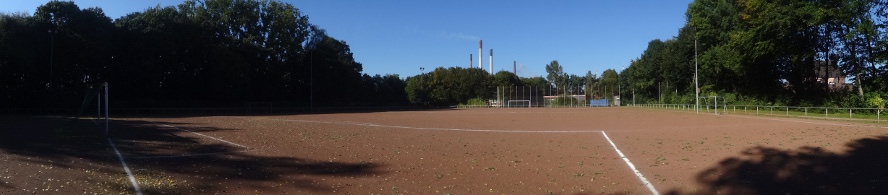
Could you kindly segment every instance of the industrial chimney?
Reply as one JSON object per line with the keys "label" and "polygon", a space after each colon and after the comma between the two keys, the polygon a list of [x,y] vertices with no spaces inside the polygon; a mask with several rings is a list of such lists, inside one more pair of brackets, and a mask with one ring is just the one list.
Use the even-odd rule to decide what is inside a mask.
{"label": "industrial chimney", "polygon": [[493,54],[493,50],[491,48],[490,51],[490,56],[489,71],[492,76],[493,74],[492,68],[493,58],[492,60],[493,56],[492,58]]}
{"label": "industrial chimney", "polygon": [[482,46],[483,40],[479,40],[479,63],[478,67],[479,69],[483,69],[482,64],[482,52],[483,44]]}

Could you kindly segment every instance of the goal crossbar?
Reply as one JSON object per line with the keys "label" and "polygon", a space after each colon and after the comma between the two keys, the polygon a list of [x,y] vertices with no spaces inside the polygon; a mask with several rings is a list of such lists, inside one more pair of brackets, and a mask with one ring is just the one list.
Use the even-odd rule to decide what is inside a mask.
{"label": "goal crossbar", "polygon": [[[506,107],[507,106],[508,107],[512,107],[513,102],[526,102],[527,107],[530,108],[532,104],[531,105],[531,100],[509,100],[508,99]],[[524,106],[522,105],[521,107],[526,107]]]}

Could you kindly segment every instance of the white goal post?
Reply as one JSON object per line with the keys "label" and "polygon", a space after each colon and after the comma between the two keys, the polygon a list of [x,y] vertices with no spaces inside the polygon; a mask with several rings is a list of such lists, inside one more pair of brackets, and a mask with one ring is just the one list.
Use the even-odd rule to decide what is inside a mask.
{"label": "white goal post", "polygon": [[710,111],[710,107],[712,107],[712,111],[714,111],[714,114],[719,115],[719,109],[723,109],[721,113],[722,114],[727,114],[727,107],[726,102],[724,97],[720,96],[712,96],[704,97],[706,96],[702,96],[698,99],[700,99],[700,103],[701,109],[705,109],[705,113]]}
{"label": "white goal post", "polygon": [[[79,116],[85,116],[85,111],[92,106],[96,107],[96,114],[94,119],[91,120],[97,125],[104,120],[104,130],[106,135],[108,135],[109,125],[109,86],[107,82],[103,83],[89,85],[85,92],[84,102],[81,105],[81,110]],[[94,105],[89,101],[95,99],[95,105]]]}
{"label": "white goal post", "polygon": [[[506,107],[513,107],[513,102],[514,104],[515,105],[520,105],[521,108],[522,107],[526,107],[530,108],[532,104],[531,105],[531,100],[509,100],[508,99]],[[526,106],[521,105],[521,104],[518,104],[518,102],[526,102]],[[517,107],[519,106],[516,106]]]}

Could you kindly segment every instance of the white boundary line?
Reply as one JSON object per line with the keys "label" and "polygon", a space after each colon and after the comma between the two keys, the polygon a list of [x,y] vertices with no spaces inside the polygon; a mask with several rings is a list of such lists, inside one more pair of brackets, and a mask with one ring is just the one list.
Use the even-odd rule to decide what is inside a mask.
{"label": "white boundary line", "polygon": [[141,195],[143,194],[139,185],[133,174],[129,168],[123,157],[109,136],[106,139],[114,151],[128,176],[128,178],[130,182],[134,188],[136,194]]}
{"label": "white boundary line", "polygon": [[612,146],[613,148],[617,153],[632,170],[639,179],[648,189],[651,193],[655,195],[659,195],[659,193],[654,187],[636,168],[633,163],[631,163],[629,159],[620,151],[614,143],[607,135],[604,131],[601,131],[601,133],[607,140]]}
{"label": "white boundary line", "polygon": [[218,152],[202,153],[192,154],[174,155],[170,155],[144,156],[128,156],[124,158],[137,159],[150,159],[169,158],[190,157],[207,156],[221,154],[230,154],[243,152],[254,151],[258,149],[247,149],[245,150],[234,151],[228,152]]}
{"label": "white boundary line", "polygon": [[[476,132],[486,132],[509,133],[590,133],[599,132],[603,135],[620,157],[632,170],[639,179],[648,189],[653,195],[659,195],[659,193],[649,181],[641,174],[624,154],[619,150],[615,144],[607,135],[604,131],[590,130],[576,130],[572,131],[568,130],[552,131],[525,131],[503,130],[466,129],[452,128],[435,128],[413,127],[404,126],[382,125],[370,123],[352,122],[347,121],[343,122],[316,121],[310,120],[279,119],[259,118],[261,119],[293,122],[316,123],[326,124],[349,125],[375,127],[383,127],[407,129],[422,130],[451,131]],[[241,119],[246,117],[237,117]]]}
{"label": "white boundary line", "polygon": [[[108,127],[104,128],[106,129],[105,133],[107,141],[114,151],[126,173],[128,177],[128,179],[133,187],[137,195],[143,195],[143,192],[142,192],[140,187],[132,172],[129,168],[122,155],[114,143],[108,135],[107,131]],[[94,118],[90,120],[96,125],[98,125]]]}
{"label": "white boundary line", "polygon": [[483,132],[506,133],[590,133],[603,132],[596,130],[562,130],[550,131],[532,130],[526,131],[504,130],[471,129],[451,128],[443,128],[421,127],[398,126],[392,125],[383,125],[371,123],[349,122],[335,122],[321,121],[305,120],[283,119],[272,119],[264,118],[267,120],[272,120],[292,122],[315,123],[327,124],[346,125],[362,126],[371,127],[383,127],[405,129],[421,130],[444,131],[451,131],[474,132]]}
{"label": "white boundary line", "polygon": [[192,131],[185,129],[179,128],[175,126],[164,124],[163,124],[159,126],[161,126],[171,128],[188,132],[195,134],[225,143],[243,148],[251,148],[246,146],[232,142],[218,138],[206,135]]}

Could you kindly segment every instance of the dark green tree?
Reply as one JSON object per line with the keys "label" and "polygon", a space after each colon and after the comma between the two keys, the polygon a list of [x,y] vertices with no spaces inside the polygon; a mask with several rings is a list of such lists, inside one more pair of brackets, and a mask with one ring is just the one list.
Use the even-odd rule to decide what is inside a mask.
{"label": "dark green tree", "polygon": [[567,76],[563,71],[563,67],[559,64],[557,60],[553,60],[553,61],[546,65],[545,68],[547,75],[546,79],[550,82],[550,84],[556,87],[557,88],[561,88],[565,86],[567,82]]}
{"label": "dark green tree", "polygon": [[434,106],[449,106],[467,102],[470,98],[494,99],[496,88],[494,85],[494,77],[482,69],[454,67],[446,68],[440,67],[431,72],[407,79],[407,92],[409,100],[415,104]]}
{"label": "dark green tree", "polygon": [[522,86],[524,85],[518,76],[512,73],[513,72],[503,71],[498,71],[494,76],[494,80],[493,82],[495,86]]}

